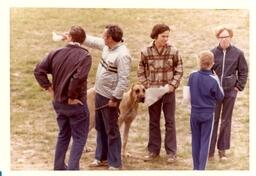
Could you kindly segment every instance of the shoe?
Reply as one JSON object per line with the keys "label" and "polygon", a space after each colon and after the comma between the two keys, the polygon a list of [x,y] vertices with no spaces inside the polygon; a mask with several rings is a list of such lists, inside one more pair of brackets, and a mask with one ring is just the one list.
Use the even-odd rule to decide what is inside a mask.
{"label": "shoe", "polygon": [[144,161],[151,161],[157,158],[159,155],[155,153],[151,152],[149,152],[149,154],[145,156],[144,157]]}
{"label": "shoe", "polygon": [[225,150],[219,150],[219,157],[221,161],[224,161],[228,160],[228,159],[225,153]]}
{"label": "shoe", "polygon": [[177,160],[176,155],[170,154],[168,154],[167,157],[167,163],[173,163]]}
{"label": "shoe", "polygon": [[214,160],[214,153],[209,153],[208,158],[208,160],[211,160],[209,161]]}
{"label": "shoe", "polygon": [[108,166],[107,160],[105,160],[101,161],[96,159],[88,165],[90,166],[88,167],[95,167]]}
{"label": "shoe", "polygon": [[118,167],[109,166],[108,170],[120,170],[120,168]]}
{"label": "shoe", "polygon": [[210,161],[214,160],[214,153],[209,153],[208,158],[209,162]]}
{"label": "shoe", "polygon": [[214,157],[214,153],[209,153],[208,157],[210,157],[208,158]]}

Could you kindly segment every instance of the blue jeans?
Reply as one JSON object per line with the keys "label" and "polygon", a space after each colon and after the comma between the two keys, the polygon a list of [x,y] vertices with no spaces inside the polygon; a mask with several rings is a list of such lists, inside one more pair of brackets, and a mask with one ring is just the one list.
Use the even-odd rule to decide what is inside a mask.
{"label": "blue jeans", "polygon": [[[79,162],[87,139],[89,127],[89,113],[88,109],[87,104],[81,105],[70,105],[54,102],[53,105],[57,115],[57,121],[59,129],[59,133],[58,135],[55,154],[54,165],[54,170],[79,170]],[[67,166],[65,163],[65,157],[67,152],[71,137],[73,141]]]}
{"label": "blue jeans", "polygon": [[[95,157],[96,159],[101,161],[103,160],[107,160],[109,165],[110,166],[117,167],[121,167],[121,140],[119,128],[118,123],[118,108],[107,107],[102,109],[95,112],[95,126],[97,133],[97,141]],[[108,103],[109,99],[102,96],[98,94],[96,94],[95,99],[95,108],[100,107]]]}

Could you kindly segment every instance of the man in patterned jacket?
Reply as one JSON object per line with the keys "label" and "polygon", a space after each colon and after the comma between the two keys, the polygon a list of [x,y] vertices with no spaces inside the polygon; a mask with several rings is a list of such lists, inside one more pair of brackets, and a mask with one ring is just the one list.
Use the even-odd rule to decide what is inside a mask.
{"label": "man in patterned jacket", "polygon": [[163,109],[164,116],[165,120],[165,148],[167,155],[167,162],[170,163],[174,162],[176,159],[176,153],[177,147],[176,138],[175,115],[175,89],[178,88],[181,79],[183,74],[183,69],[182,60],[177,49],[173,46],[168,43],[169,36],[170,30],[169,26],[162,24],[156,24],[153,28],[150,36],[153,40],[150,45],[142,49],[140,62],[139,63],[137,74],[139,82],[143,84],[147,88],[157,88],[161,86],[168,84],[169,88],[169,92],[167,93],[160,99],[148,108],[149,114],[149,131],[148,154],[144,160],[147,161],[152,160],[158,157],[160,152],[161,146],[161,140],[160,121],[161,109]]}

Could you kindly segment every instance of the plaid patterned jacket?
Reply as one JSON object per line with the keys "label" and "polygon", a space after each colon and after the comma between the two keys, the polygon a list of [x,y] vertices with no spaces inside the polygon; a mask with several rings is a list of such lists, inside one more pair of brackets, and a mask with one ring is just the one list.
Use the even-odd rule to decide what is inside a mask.
{"label": "plaid patterned jacket", "polygon": [[142,84],[147,88],[152,87],[158,87],[163,86],[167,84],[173,85],[175,89],[179,86],[183,73],[183,66],[182,59],[179,54],[177,48],[173,47],[175,46],[168,45],[162,49],[163,50],[159,52],[156,48],[154,44],[154,42],[152,42],[149,46],[142,49],[141,54],[141,58],[138,67],[137,73],[138,81]]}

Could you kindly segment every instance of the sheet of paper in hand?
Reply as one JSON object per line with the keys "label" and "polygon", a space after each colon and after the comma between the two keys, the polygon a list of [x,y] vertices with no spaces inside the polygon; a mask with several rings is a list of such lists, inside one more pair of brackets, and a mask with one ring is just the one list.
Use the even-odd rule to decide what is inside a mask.
{"label": "sheet of paper in hand", "polygon": [[190,104],[191,99],[190,94],[190,87],[188,86],[183,86],[183,103]]}
{"label": "sheet of paper in hand", "polygon": [[167,85],[163,86],[162,86],[158,88],[150,88],[146,89],[145,96],[145,104],[148,106],[150,106],[158,100],[165,94],[169,91],[169,86]]}

